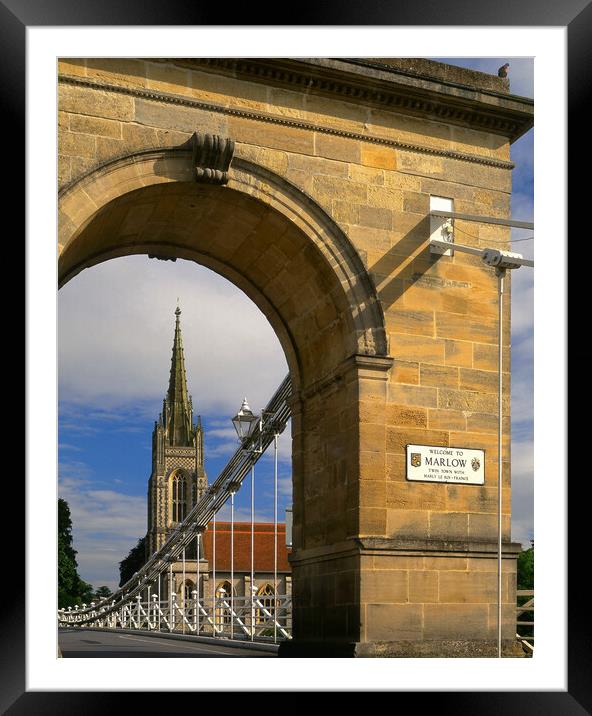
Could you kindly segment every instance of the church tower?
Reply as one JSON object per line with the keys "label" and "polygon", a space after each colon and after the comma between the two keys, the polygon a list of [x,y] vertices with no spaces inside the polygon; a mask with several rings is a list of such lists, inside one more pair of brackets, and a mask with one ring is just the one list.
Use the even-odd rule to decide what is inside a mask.
{"label": "church tower", "polygon": [[183,520],[207,488],[207,478],[204,468],[203,431],[200,416],[194,426],[192,403],[187,387],[180,321],[181,309],[177,307],[168,391],[163,402],[163,410],[155,424],[152,436],[152,470],[148,486],[148,528],[146,544],[146,557],[148,558],[163,545],[171,531]]}

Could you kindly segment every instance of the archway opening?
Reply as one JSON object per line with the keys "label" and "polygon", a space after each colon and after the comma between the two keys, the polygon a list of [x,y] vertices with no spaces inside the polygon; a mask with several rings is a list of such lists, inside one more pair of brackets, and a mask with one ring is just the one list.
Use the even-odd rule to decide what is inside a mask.
{"label": "archway opening", "polygon": [[310,383],[316,378],[329,373],[338,363],[356,351],[356,339],[350,310],[342,285],[321,253],[300,229],[277,211],[252,197],[226,187],[202,185],[186,182],[173,182],[136,189],[109,201],[74,233],[60,255],[59,266],[60,286],[84,269],[112,258],[141,253],[163,260],[190,259],[212,269],[235,284],[253,300],[272,325],[284,350],[295,385]]}
{"label": "archway opening", "polygon": [[[195,422],[203,429],[203,459],[208,482],[213,482],[239,445],[231,420],[246,394],[258,414],[288,371],[285,355],[271,326],[255,305],[238,288],[210,270],[189,261],[159,262],[137,255],[106,261],[83,272],[59,290],[59,355],[60,495],[70,504],[79,568],[84,579],[92,584],[106,584],[114,591],[119,581],[118,564],[147,531],[147,517],[153,509],[148,485],[152,469],[152,432],[166,396],[170,375],[177,298],[182,308],[180,315],[187,385]],[[196,471],[174,464],[167,469],[166,478],[168,493],[166,527],[172,531],[198,499]],[[267,453],[257,464],[255,512],[256,521],[273,521],[273,456]],[[281,522],[292,499],[290,425],[280,436],[278,516]],[[250,498],[248,481],[235,497],[235,520],[250,521]],[[195,544],[187,549],[187,560],[195,560]],[[229,509],[226,505],[217,517],[228,521]]]}

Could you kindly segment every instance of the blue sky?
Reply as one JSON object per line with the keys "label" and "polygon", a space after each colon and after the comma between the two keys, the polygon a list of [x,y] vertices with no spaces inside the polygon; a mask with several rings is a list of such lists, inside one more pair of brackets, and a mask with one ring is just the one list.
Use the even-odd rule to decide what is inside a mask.
{"label": "blue sky", "polygon": [[[72,512],[74,540],[81,576],[95,586],[106,584],[113,589],[118,581],[118,563],[146,531],[146,489],[151,467],[151,432],[167,388],[174,328],[174,310],[179,297],[189,390],[192,395],[195,415],[201,414],[206,433],[206,472],[213,481],[238,444],[230,421],[246,394],[253,410],[260,410],[288,371],[285,358],[273,330],[259,309],[235,286],[207,269],[187,261],[161,262],[141,256],[113,260],[83,272],[58,292],[59,423],[59,495],[68,501]],[[533,461],[533,270],[521,269],[512,276],[512,399],[513,539],[526,544],[532,535]],[[512,158],[517,166],[513,173],[512,217],[533,221],[533,130],[512,145]],[[511,93],[533,97],[533,61],[514,58],[461,59],[433,58],[495,74],[499,66],[510,61]],[[272,520],[273,466],[271,451],[256,466],[256,519]],[[291,501],[290,440],[288,427],[280,441],[280,520]],[[249,520],[249,488],[246,482],[236,499],[236,518]],[[532,258],[533,241],[520,241],[513,248]],[[515,232],[514,239],[527,238],[531,233]]]}

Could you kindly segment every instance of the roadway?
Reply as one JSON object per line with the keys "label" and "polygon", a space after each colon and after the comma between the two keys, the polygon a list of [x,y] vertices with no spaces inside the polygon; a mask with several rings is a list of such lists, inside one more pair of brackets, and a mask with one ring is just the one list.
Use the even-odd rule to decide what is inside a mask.
{"label": "roadway", "polygon": [[228,646],[218,642],[213,643],[193,642],[160,636],[151,636],[144,634],[121,634],[113,632],[102,632],[92,629],[58,629],[59,646],[64,658],[146,658],[152,657],[163,658],[243,658],[276,657],[276,653],[252,649],[248,647]]}

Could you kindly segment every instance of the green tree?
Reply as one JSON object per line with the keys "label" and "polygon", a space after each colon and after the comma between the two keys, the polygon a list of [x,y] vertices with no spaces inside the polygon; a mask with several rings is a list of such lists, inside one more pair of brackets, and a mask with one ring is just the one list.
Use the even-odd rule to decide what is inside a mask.
{"label": "green tree", "polygon": [[[517,573],[517,590],[534,590],[534,544],[531,548],[522,551],[518,556]],[[528,610],[518,614],[518,621],[534,622],[534,610]],[[518,632],[523,636],[533,637],[534,633],[534,627],[522,624],[518,628]],[[529,596],[517,596],[517,604],[521,606],[526,604],[533,598]]]}
{"label": "green tree", "polygon": [[145,537],[139,539],[135,547],[132,548],[126,558],[119,563],[120,573],[120,579],[119,586],[121,586],[127,582],[145,563]]}
{"label": "green tree", "polygon": [[78,567],[76,559],[77,553],[74,549],[71,531],[72,527],[71,515],[68,503],[59,497],[58,506],[58,607],[63,608],[92,601],[92,586],[81,579],[78,573]]}
{"label": "green tree", "polygon": [[517,589],[522,590],[530,590],[534,589],[534,547],[522,551],[518,556],[517,573]]}
{"label": "green tree", "polygon": [[112,595],[113,592],[105,585],[101,585],[95,592],[94,596],[94,600],[97,601],[104,599]]}

